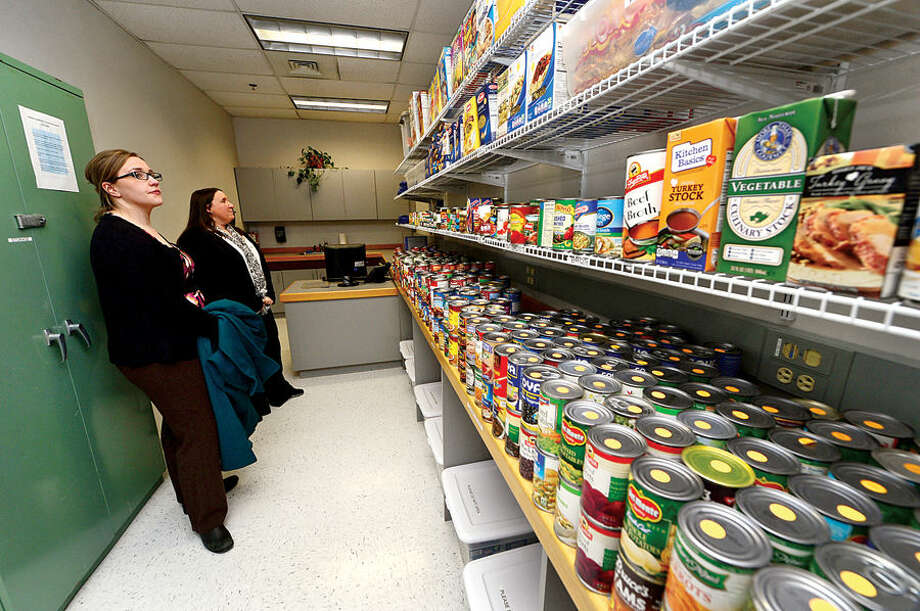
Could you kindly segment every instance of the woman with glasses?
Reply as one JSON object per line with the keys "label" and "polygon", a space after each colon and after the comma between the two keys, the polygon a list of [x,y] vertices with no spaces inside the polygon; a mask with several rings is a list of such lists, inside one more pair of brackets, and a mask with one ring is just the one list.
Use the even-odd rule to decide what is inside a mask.
{"label": "woman with glasses", "polygon": [[111,362],[156,405],[163,418],[161,440],[168,471],[179,503],[207,549],[220,554],[233,548],[233,539],[223,523],[227,512],[226,492],[238,482],[236,475],[222,481],[220,452],[216,423],[198,355],[197,338],[203,337],[217,338],[217,318],[201,309],[205,301],[192,284],[195,265],[192,259],[151,226],[151,212],[164,203],[160,189],[162,175],[153,171],[138,154],[120,149],[101,151],[86,165],[85,176],[95,187],[101,202],[91,243],[91,260],[108,335],[108,351]]}
{"label": "woman with glasses", "polygon": [[[235,207],[222,190],[212,187],[198,190],[191,194],[188,225],[176,243],[196,261],[196,277],[199,287],[209,303],[221,299],[230,299],[241,303],[261,314],[267,332],[266,356],[281,364],[281,349],[277,326],[270,308],[276,297],[266,262],[257,245],[234,225]],[[293,397],[302,395],[304,391],[291,385],[280,370],[264,383],[268,404],[278,407]]]}

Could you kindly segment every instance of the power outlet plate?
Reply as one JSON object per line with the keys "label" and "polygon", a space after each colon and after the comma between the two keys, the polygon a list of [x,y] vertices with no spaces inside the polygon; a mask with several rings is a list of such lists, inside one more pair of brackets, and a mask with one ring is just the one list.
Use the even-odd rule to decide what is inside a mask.
{"label": "power outlet plate", "polygon": [[837,404],[843,394],[847,377],[853,360],[852,352],[828,345],[805,335],[770,329],[765,336],[758,378],[768,384],[796,396]]}

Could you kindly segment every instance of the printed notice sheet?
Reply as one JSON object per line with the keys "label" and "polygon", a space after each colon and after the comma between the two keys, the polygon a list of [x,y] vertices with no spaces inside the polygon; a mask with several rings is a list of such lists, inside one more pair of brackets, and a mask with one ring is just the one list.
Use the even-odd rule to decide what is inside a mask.
{"label": "printed notice sheet", "polygon": [[19,105],[19,109],[36,181],[37,187],[41,189],[78,192],[78,188],[72,156],[70,151],[64,122],[60,119]]}

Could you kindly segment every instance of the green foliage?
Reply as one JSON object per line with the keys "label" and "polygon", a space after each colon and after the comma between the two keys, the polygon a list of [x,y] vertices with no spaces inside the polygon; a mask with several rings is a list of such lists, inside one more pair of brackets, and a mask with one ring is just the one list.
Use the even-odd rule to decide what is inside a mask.
{"label": "green foliage", "polygon": [[309,183],[312,191],[316,192],[323,174],[322,170],[325,168],[334,168],[335,164],[330,154],[315,149],[310,145],[306,149],[302,149],[301,155],[298,159],[299,169],[289,168],[288,176],[296,176],[296,181],[299,186],[305,181]]}

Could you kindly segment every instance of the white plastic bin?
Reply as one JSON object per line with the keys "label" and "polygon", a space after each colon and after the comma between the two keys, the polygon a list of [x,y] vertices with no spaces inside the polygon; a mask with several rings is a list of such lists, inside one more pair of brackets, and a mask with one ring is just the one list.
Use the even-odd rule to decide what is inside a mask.
{"label": "white plastic bin", "polygon": [[414,357],[405,359],[405,367],[410,383],[414,387],[415,385],[415,371],[414,367],[415,361]]}
{"label": "white plastic bin", "polygon": [[442,417],[427,418],[424,422],[424,426],[429,446],[434,457],[435,461],[439,468],[443,468],[443,438]]}
{"label": "white plastic bin", "polygon": [[426,420],[430,418],[440,417],[443,413],[442,406],[442,383],[440,381],[424,384],[420,384],[414,387],[414,392],[417,406],[422,415]]}
{"label": "white plastic bin", "polygon": [[538,608],[540,595],[539,588],[543,550],[541,544],[534,544],[495,554],[469,563],[463,569],[463,580],[468,604],[470,611],[530,611]]}
{"label": "white plastic bin", "polygon": [[406,359],[414,357],[414,343],[411,339],[409,340],[404,340],[399,342],[399,350],[401,355],[403,359]]}
{"label": "white plastic bin", "polygon": [[446,504],[451,516],[460,543],[461,555],[466,562],[533,543],[537,540],[530,526],[494,462],[490,460],[445,469],[441,475]]}

